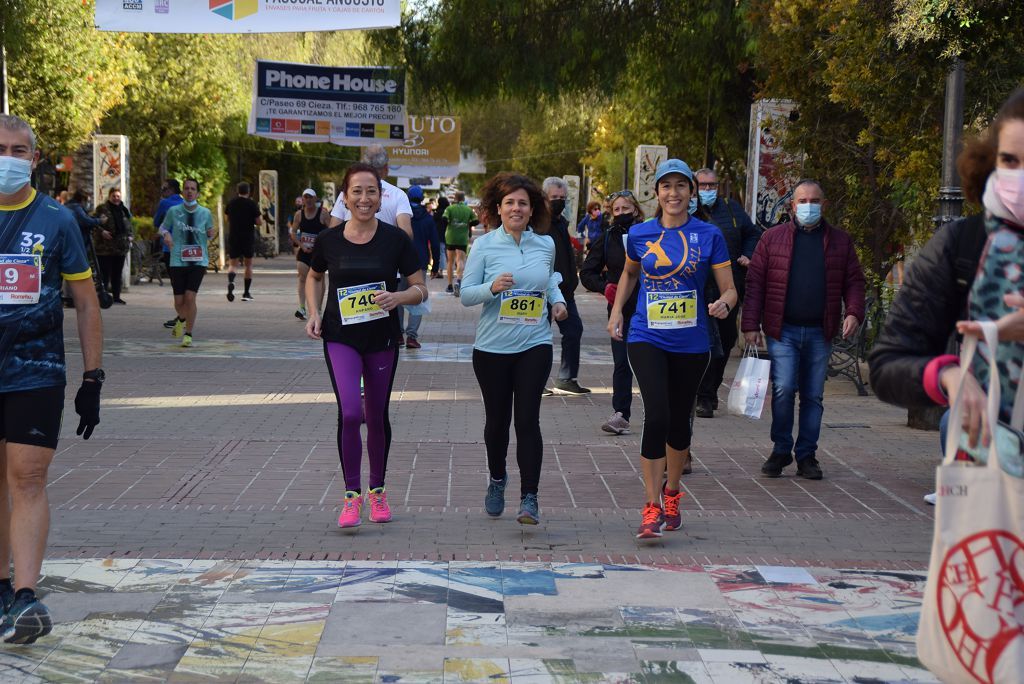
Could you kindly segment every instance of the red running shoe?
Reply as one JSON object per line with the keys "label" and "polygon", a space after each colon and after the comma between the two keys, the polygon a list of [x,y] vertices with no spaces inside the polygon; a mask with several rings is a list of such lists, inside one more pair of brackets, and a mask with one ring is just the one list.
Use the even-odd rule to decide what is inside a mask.
{"label": "red running shoe", "polygon": [[664,488],[662,493],[663,499],[665,524],[664,529],[670,531],[678,530],[681,526],[681,517],[679,509],[680,502],[683,495],[682,491],[677,491],[676,495],[669,495]]}
{"label": "red running shoe", "polygon": [[642,521],[635,538],[641,539],[660,538],[662,535],[662,529],[665,523],[664,515],[661,507],[653,503],[648,503],[644,508],[642,514]]}

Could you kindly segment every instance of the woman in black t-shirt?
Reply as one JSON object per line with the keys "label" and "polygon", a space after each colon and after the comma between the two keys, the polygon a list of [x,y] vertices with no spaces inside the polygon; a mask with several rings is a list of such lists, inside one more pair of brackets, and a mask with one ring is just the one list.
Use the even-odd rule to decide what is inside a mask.
{"label": "woman in black t-shirt", "polygon": [[[310,314],[305,331],[313,339],[324,340],[326,360],[339,405],[338,448],[347,491],[338,523],[341,528],[359,526],[364,499],[360,479],[362,444],[360,430],[364,405],[367,430],[366,444],[370,467],[370,488],[366,495],[372,523],[392,520],[385,493],[384,480],[391,435],[388,407],[398,356],[399,320],[396,306],[422,303],[428,295],[416,250],[408,236],[401,229],[375,219],[381,200],[381,179],[375,168],[359,162],[349,167],[342,182],[342,195],[352,217],[340,229],[320,231],[314,243],[305,292]],[[324,273],[328,274],[330,295],[321,318],[317,303],[324,301]],[[408,280],[409,288],[398,293],[398,272]],[[365,403],[360,400],[360,378],[365,385]]]}

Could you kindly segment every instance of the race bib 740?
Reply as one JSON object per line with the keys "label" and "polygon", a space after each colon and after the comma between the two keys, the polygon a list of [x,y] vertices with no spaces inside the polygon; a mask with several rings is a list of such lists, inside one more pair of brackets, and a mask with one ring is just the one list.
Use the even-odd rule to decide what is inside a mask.
{"label": "race bib 740", "polygon": [[378,293],[386,290],[385,282],[380,282],[338,288],[337,296],[342,325],[353,325],[387,317],[389,314],[376,304],[375,298]]}

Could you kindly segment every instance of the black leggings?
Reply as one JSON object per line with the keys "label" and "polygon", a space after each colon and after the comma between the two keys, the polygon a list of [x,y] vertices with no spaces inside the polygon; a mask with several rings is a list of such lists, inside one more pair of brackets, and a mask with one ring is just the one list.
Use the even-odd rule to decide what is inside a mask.
{"label": "black leggings", "polygon": [[551,370],[553,354],[551,344],[542,344],[519,353],[505,354],[485,352],[475,349],[473,353],[473,367],[480,386],[485,409],[484,435],[490,476],[494,479],[503,479],[507,476],[506,461],[509,439],[509,428],[514,412],[517,443],[517,460],[520,472],[522,495],[537,493],[543,454],[543,444],[539,421],[542,392]]}
{"label": "black leggings", "polygon": [[628,343],[629,360],[643,399],[645,417],[641,445],[641,457],[648,459],[658,459],[666,457],[666,445],[677,451],[689,448],[692,436],[692,428],[690,418],[698,389],[709,362],[709,352],[697,353],[682,353],[670,352],[645,342]]}

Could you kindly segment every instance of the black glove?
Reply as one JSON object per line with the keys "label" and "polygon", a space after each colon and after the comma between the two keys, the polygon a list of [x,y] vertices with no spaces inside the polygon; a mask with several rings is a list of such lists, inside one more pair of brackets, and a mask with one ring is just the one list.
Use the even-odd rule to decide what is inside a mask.
{"label": "black glove", "polygon": [[84,381],[76,394],[75,403],[75,410],[81,419],[76,434],[82,436],[85,440],[89,439],[96,425],[100,423],[99,413],[100,405],[100,395],[102,383],[94,381]]}

